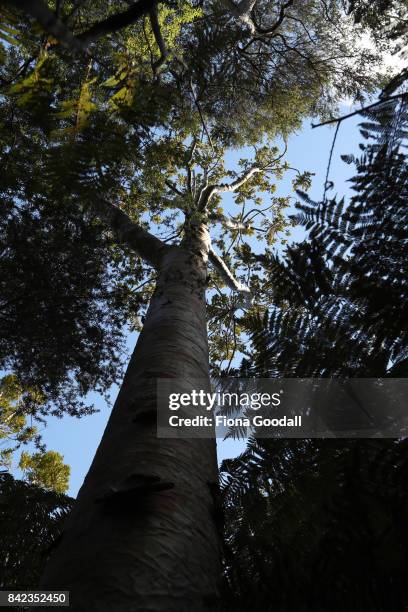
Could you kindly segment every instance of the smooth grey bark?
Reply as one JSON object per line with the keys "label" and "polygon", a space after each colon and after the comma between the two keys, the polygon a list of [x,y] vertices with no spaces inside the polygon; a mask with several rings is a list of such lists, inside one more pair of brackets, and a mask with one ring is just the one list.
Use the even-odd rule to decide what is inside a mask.
{"label": "smooth grey bark", "polygon": [[[195,234],[195,238],[183,247],[169,247],[163,254],[157,284],[145,322],[101,442],[60,541],[50,558],[40,588],[71,590],[71,612],[197,612],[217,609],[220,546],[212,491],[217,478],[215,439],[160,439],[156,437],[156,421],[148,417],[156,412],[156,378],[173,378],[183,381],[179,391],[191,392],[193,379],[202,379],[209,388],[209,377],[205,295],[209,243],[207,231],[202,226]],[[112,495],[112,488],[120,488],[124,480],[133,481],[138,485],[126,493]],[[150,477],[156,477],[156,485],[148,485]]]}

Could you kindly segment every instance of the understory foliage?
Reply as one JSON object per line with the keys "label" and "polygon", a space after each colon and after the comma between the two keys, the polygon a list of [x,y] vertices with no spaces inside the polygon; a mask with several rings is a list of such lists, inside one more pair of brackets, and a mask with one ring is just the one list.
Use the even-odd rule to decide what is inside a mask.
{"label": "understory foliage", "polygon": [[[225,511],[225,573],[227,588],[227,609],[308,612],[405,609],[408,602],[406,583],[408,544],[407,522],[408,514],[407,477],[408,451],[407,440],[302,440],[256,439],[256,432],[241,457],[224,461],[221,472]],[[268,315],[247,320],[254,344],[253,361],[243,363],[241,373],[246,376],[277,377],[407,377],[407,326],[408,166],[404,147],[408,117],[405,103],[394,102],[369,113],[361,127],[365,140],[359,160],[346,155],[346,161],[356,165],[357,172],[352,181],[354,194],[349,203],[334,199],[316,203],[306,197],[297,218],[309,233],[306,241],[288,248],[283,258],[270,255],[262,258],[274,303]]]}
{"label": "understory foliage", "polygon": [[331,610],[346,612],[357,610],[403,610],[408,600],[406,580],[408,545],[406,476],[408,457],[407,443],[390,440],[277,440],[251,440],[245,453],[238,458],[224,461],[222,469],[225,516],[225,541],[226,609],[240,611],[325,612]]}
{"label": "understory foliage", "polygon": [[10,474],[0,474],[0,588],[5,589],[23,590],[36,588],[52,545],[61,534],[64,519],[71,508],[74,500],[65,495],[14,479]]}

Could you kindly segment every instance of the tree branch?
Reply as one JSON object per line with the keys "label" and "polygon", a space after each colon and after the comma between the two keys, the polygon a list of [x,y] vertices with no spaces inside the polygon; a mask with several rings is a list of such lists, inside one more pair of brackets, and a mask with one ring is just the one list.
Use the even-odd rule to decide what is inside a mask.
{"label": "tree branch", "polygon": [[168,56],[168,52],[162,35],[158,19],[157,2],[155,2],[149,12],[150,22],[152,30],[154,36],[160,52],[160,56],[158,60],[152,64],[152,68],[154,72],[164,63]]}
{"label": "tree branch", "polygon": [[262,28],[256,24],[253,18],[252,20],[254,27],[254,33],[260,35],[270,35],[274,33],[280,26],[284,20],[286,15],[286,9],[293,5],[294,0],[287,0],[283,5],[282,3],[280,10],[279,15],[274,24],[273,24],[268,28]]}
{"label": "tree branch", "polygon": [[104,20],[97,23],[92,26],[87,30],[76,37],[78,40],[88,44],[97,40],[103,36],[120,30],[136,22],[141,17],[146,14],[150,14],[156,4],[156,0],[139,0],[131,5],[126,11],[112,15]]}
{"label": "tree branch", "polygon": [[[7,4],[18,10],[22,10],[32,17],[36,19],[43,29],[55,37],[62,46],[75,51],[88,54],[88,45],[103,36],[120,30],[134,23],[141,17],[146,14],[152,15],[158,0],[139,0],[131,5],[127,10],[113,15],[93,25],[87,30],[75,36],[57,16],[54,12],[49,9],[41,0],[5,0]],[[158,24],[153,16],[152,29],[163,57],[163,42]]]}
{"label": "tree branch", "polygon": [[333,118],[325,121],[318,124],[311,124],[312,129],[319,127],[327,125],[334,123],[339,123],[347,119],[362,113],[394,99],[403,98],[408,98],[408,93],[402,93],[395,95],[380,99],[380,100],[372,104],[357,110],[349,113],[341,117],[337,118]]}
{"label": "tree branch", "polygon": [[251,13],[257,0],[241,0],[237,6],[232,0],[223,0],[223,4],[232,15],[246,25],[250,30],[252,34],[256,33],[254,24],[251,15]]}
{"label": "tree branch", "polygon": [[169,246],[134,222],[130,218],[127,214],[111,203],[101,198],[97,201],[91,204],[92,208],[98,216],[101,219],[113,230],[121,242],[125,243],[138,254],[141,258],[154,267],[158,268],[161,262],[164,252],[170,248]]}
{"label": "tree branch", "polygon": [[253,15],[257,0],[241,0],[237,5],[231,0],[223,0],[223,4],[228,11],[237,19],[238,19],[249,28],[251,35],[266,36],[273,34],[280,26],[285,18],[286,14],[285,12],[294,2],[294,0],[288,0],[281,5],[277,19],[269,28],[262,28],[256,23]]}
{"label": "tree branch", "polygon": [[231,219],[225,215],[221,214],[211,214],[208,216],[209,220],[219,223],[224,227],[230,230],[235,230],[237,231],[250,229],[250,225],[249,222],[244,222],[240,220]]}
{"label": "tree branch", "polygon": [[229,184],[215,184],[209,185],[201,190],[198,199],[197,206],[199,211],[204,211],[214,195],[218,193],[233,192],[249,181],[254,174],[259,173],[266,170],[269,166],[269,163],[267,166],[263,167],[256,165],[251,167],[233,182]]}
{"label": "tree branch", "polygon": [[207,136],[210,145],[214,152],[215,152],[215,150],[212,141],[211,136],[207,127],[198,98],[196,94],[195,88],[192,79],[190,79],[190,89],[192,94],[193,100],[194,103],[198,111],[203,128]]}
{"label": "tree branch", "polygon": [[250,296],[251,294],[249,287],[248,287],[237,280],[232,273],[221,257],[216,254],[214,250],[210,247],[209,254],[209,260],[215,268],[220,275],[225,284],[231,289],[237,292],[249,295]]}
{"label": "tree branch", "polygon": [[217,192],[221,193],[228,192],[234,192],[238,189],[243,185],[248,182],[253,175],[261,172],[267,169],[267,167],[262,167],[257,165],[250,168],[234,181],[229,184],[221,184],[217,186]]}
{"label": "tree branch", "polygon": [[6,3],[13,8],[26,13],[37,21],[41,25],[43,29],[57,39],[62,46],[77,52],[88,54],[87,45],[82,41],[73,35],[73,34],[59,18],[40,0],[5,0]]}
{"label": "tree branch", "polygon": [[166,186],[179,196],[184,197],[185,194],[184,194],[178,189],[176,185],[169,180],[165,180],[165,182]]}

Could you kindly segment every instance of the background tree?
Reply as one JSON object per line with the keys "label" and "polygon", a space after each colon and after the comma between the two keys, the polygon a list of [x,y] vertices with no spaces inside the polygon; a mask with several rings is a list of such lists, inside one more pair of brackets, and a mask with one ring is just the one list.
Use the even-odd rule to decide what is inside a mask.
{"label": "background tree", "polygon": [[55,451],[46,451],[43,444],[37,427],[27,424],[30,412],[34,411],[38,404],[43,403],[43,397],[33,389],[23,390],[15,375],[6,375],[0,381],[0,468],[7,468],[2,473],[12,468],[13,455],[22,445],[30,442],[35,444],[39,450],[31,455],[24,451],[21,455],[18,467],[25,471],[24,478],[31,482],[44,488],[53,490],[59,493],[64,493],[68,489],[70,468],[63,463],[63,456]]}
{"label": "background tree", "polygon": [[61,534],[63,521],[71,508],[74,500],[62,494],[49,490],[15,479],[9,474],[0,474],[0,585],[2,589],[13,589],[20,590],[35,589],[53,545]]}
{"label": "background tree", "polygon": [[[36,435],[36,428],[27,424],[27,418],[26,414],[27,408],[26,404],[22,401],[24,397],[21,387],[18,383],[15,376],[11,375],[6,375],[0,381],[0,438],[1,442],[0,453],[0,467],[10,468],[12,455],[15,450],[23,443],[34,439]],[[26,394],[26,400],[28,395],[31,399],[33,394]]]}
{"label": "background tree", "polygon": [[19,468],[24,472],[25,478],[28,482],[59,493],[65,493],[68,488],[69,484],[70,466],[63,464],[63,456],[59,453],[55,451],[49,451],[46,453],[35,453],[31,455],[26,452],[22,452],[19,464]]}

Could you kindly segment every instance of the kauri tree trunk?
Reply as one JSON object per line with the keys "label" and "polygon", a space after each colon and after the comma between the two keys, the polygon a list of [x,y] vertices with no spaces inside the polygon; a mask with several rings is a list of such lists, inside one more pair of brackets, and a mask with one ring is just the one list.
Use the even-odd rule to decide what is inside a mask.
{"label": "kauri tree trunk", "polygon": [[161,262],[157,284],[145,322],[101,442],[60,541],[51,555],[40,588],[70,590],[71,612],[197,612],[217,609],[220,545],[214,510],[213,486],[217,479],[216,448],[214,439],[163,439],[156,436],[156,378],[177,378],[185,385],[180,391],[191,392],[191,381],[198,379],[209,381],[209,373],[205,303],[206,265],[209,245],[201,240],[194,245],[167,248]]}

